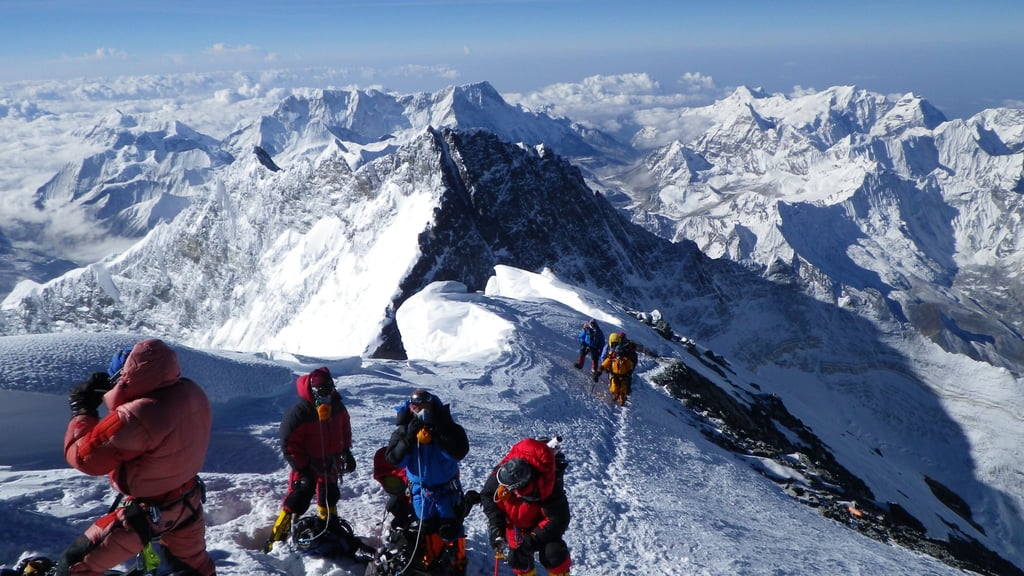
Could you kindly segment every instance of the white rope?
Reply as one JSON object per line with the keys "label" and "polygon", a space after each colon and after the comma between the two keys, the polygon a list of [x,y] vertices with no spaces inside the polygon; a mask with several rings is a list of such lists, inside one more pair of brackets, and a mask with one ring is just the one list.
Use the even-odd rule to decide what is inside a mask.
{"label": "white rope", "polygon": [[[323,478],[324,480],[324,492],[323,496],[326,510],[327,510],[323,529],[317,534],[307,539],[302,539],[303,542],[311,542],[327,533],[330,523],[331,511],[327,496],[328,489],[327,482],[326,469]],[[322,462],[328,462],[326,451],[326,446],[324,430],[326,421],[318,421],[318,430],[320,435],[321,447],[321,456]],[[314,498],[318,491],[318,487],[315,483],[314,488]],[[333,459],[329,466],[334,467]]]}

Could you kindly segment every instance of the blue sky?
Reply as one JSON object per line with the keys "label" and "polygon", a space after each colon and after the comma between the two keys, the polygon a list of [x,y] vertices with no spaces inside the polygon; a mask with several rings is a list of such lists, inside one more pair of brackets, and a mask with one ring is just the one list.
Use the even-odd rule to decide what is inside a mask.
{"label": "blue sky", "polygon": [[402,68],[404,79],[392,74],[384,87],[397,90],[433,90],[449,84],[487,80],[503,91],[529,91],[557,82],[576,82],[591,75],[648,72],[668,85],[687,72],[713,77],[719,86],[757,85],[773,92],[789,92],[795,86],[817,88],[852,84],[884,93],[916,92],[953,116],[1024,99],[1024,82],[1015,63],[1024,59],[1024,40],[1018,29],[1024,21],[1024,3],[1017,0],[932,1],[726,0],[716,2],[575,0],[277,0],[176,0],[171,2],[43,0],[0,0],[0,82],[217,70],[338,66],[374,70]]}

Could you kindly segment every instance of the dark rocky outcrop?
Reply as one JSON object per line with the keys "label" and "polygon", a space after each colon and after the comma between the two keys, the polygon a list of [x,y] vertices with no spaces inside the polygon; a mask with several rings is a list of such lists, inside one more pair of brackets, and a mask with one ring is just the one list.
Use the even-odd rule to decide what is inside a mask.
{"label": "dark rocky outcrop", "polygon": [[[994,576],[1024,575],[1023,571],[969,536],[952,536],[947,542],[927,537],[922,523],[896,503],[876,502],[870,490],[862,480],[835,460],[828,446],[788,411],[780,398],[769,394],[734,394],[677,360],[671,360],[651,380],[677,398],[696,415],[703,434],[713,442],[743,457],[774,460],[782,466],[796,469],[807,483],[765,475],[780,484],[785,492],[804,504],[818,509],[821,514],[878,541],[897,544],[929,555],[957,568]],[[956,493],[931,478],[924,478],[937,497],[973,526],[983,532],[971,519],[969,507]],[[701,353],[691,343],[688,348],[701,363],[725,377],[726,362],[708,350]]]}

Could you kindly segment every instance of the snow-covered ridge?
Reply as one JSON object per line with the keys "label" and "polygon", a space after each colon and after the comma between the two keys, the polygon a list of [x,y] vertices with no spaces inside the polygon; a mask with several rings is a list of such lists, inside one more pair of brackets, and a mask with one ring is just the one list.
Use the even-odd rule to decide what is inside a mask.
{"label": "snow-covered ridge", "polygon": [[[325,356],[371,353],[403,357],[401,337],[393,331],[393,311],[407,297],[433,280],[457,280],[480,290],[496,263],[511,262],[530,269],[555,265],[572,278],[617,290],[622,278],[650,275],[639,263],[649,259],[598,254],[595,260],[578,238],[596,231],[613,239],[622,253],[684,252],[637,229],[623,233],[624,220],[602,199],[586,188],[578,170],[546,149],[507,144],[486,131],[427,130],[394,152],[350,170],[343,150],[336,146],[285,171],[269,171],[252,155],[221,170],[216,189],[202,198],[196,197],[178,219],[158,227],[128,252],[40,285],[27,282],[15,289],[2,304],[6,332],[41,332],[145,327],[195,345],[251,351],[280,350]],[[345,339],[333,337],[341,318],[349,326]],[[557,213],[544,207],[565,204]]]}

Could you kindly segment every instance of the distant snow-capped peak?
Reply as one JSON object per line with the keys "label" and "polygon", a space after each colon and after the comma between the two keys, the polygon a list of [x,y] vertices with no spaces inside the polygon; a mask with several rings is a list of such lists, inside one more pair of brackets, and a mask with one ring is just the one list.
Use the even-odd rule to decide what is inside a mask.
{"label": "distant snow-capped peak", "polygon": [[[996,319],[961,298],[966,294],[994,309],[1013,310],[1010,318],[1024,317],[1024,303],[1014,295],[996,296],[983,285],[1006,281],[1019,266],[1022,231],[1016,217],[1024,184],[1020,112],[988,111],[968,120],[949,121],[925,99],[909,93],[894,101],[851,87],[839,87],[799,96],[767,95],[741,88],[722,101],[683,113],[697,129],[690,137],[650,153],[629,179],[634,219],[669,237],[692,240],[712,257],[724,256],[768,271],[781,262],[800,261],[804,280],[818,286],[824,277],[836,285],[880,291],[898,315],[921,329],[928,315],[942,316],[939,327],[924,330],[949,348],[1019,370],[1024,367],[1024,342],[1019,335],[1024,323],[1013,319],[1014,329],[1005,327],[1006,313]],[[961,293],[938,296],[931,286],[957,286]],[[811,290],[826,299],[834,290]]]}

